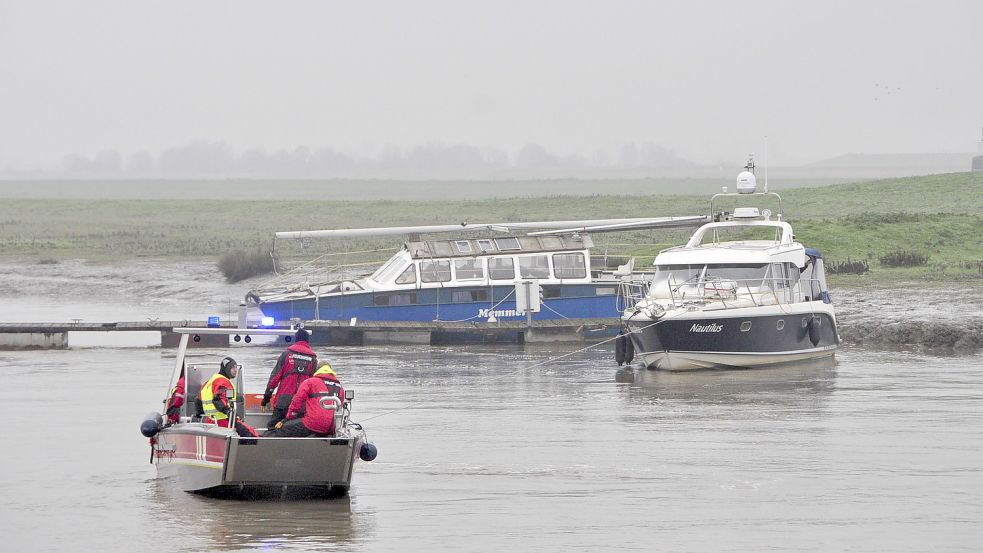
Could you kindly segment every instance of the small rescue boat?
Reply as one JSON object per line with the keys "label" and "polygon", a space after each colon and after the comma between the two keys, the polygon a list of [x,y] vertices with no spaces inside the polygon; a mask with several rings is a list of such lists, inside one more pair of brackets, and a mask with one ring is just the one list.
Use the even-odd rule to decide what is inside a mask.
{"label": "small rescue boat", "polygon": [[[241,437],[234,429],[203,422],[194,399],[203,384],[217,371],[218,367],[184,363],[189,338],[199,339],[204,334],[226,334],[245,335],[248,344],[252,336],[277,335],[289,342],[296,329],[176,328],[181,337],[174,369],[167,392],[168,398],[184,367],[187,400],[181,408],[178,422],[169,424],[160,413],[151,413],[141,425],[141,433],[150,439],[152,463],[156,465],[158,478],[173,480],[185,491],[209,496],[245,499],[258,498],[308,498],[345,496],[349,490],[356,458],[368,461],[374,460],[377,450],[368,440],[362,426],[350,419],[350,408],[354,396],[351,390],[346,391],[345,398],[322,398],[335,408],[336,433],[329,437]],[[262,434],[271,416],[260,408],[262,394],[243,393],[243,375],[240,369],[234,386],[240,391],[233,403],[234,414]]]}

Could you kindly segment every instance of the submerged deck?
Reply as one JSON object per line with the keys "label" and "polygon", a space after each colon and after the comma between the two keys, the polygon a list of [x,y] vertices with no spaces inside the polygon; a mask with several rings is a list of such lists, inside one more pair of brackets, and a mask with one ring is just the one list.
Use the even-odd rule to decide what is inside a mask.
{"label": "submerged deck", "polygon": [[[355,325],[348,321],[303,321],[304,327],[312,332],[312,343],[320,345],[351,345],[401,343],[442,345],[464,343],[508,343],[573,342],[599,340],[617,330],[621,324],[618,318],[581,318],[553,320],[516,320],[495,322],[391,321],[357,321]],[[86,322],[77,320],[63,323],[0,323],[0,350],[35,349],[63,349],[69,347],[69,332],[160,332],[162,347],[176,347],[180,336],[173,332],[173,328],[208,328],[206,321],[189,321]],[[227,347],[230,342],[229,336],[201,334],[198,341],[188,343],[193,347]],[[242,328],[241,337],[249,336],[249,328]],[[237,324],[225,324],[223,328],[237,329]],[[270,328],[288,328],[286,325]]]}

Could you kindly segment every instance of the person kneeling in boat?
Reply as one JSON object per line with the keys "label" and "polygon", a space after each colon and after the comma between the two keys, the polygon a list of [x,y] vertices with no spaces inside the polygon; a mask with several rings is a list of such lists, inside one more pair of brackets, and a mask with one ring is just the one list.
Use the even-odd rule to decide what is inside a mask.
{"label": "person kneeling in boat", "polygon": [[324,362],[311,378],[305,380],[294,395],[289,407],[286,420],[276,426],[275,436],[280,437],[333,436],[336,430],[335,410],[344,400],[345,392],[330,364]]}
{"label": "person kneeling in boat", "polygon": [[[240,366],[232,357],[226,357],[221,361],[219,372],[212,376],[203,386],[200,393],[200,398],[205,417],[204,422],[217,424],[218,426],[228,428],[232,407],[236,400],[236,389],[233,381],[237,376]],[[241,436],[258,437],[257,432],[236,416],[234,423],[235,430]]]}
{"label": "person kneeling in boat", "polygon": [[290,403],[300,384],[312,376],[317,366],[317,357],[309,345],[310,333],[304,329],[298,329],[295,335],[295,343],[287,348],[279,357],[271,373],[261,405],[265,410],[271,402],[273,406],[273,412],[268,428],[272,428],[286,417]]}

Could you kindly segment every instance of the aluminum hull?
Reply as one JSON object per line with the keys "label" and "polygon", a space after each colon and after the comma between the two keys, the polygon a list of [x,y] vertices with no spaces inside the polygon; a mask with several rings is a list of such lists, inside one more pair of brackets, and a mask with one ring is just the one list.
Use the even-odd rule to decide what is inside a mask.
{"label": "aluminum hull", "polygon": [[156,437],[153,453],[159,477],[171,479],[184,491],[223,497],[307,497],[344,495],[350,487],[355,458],[362,441],[362,433],[326,438],[241,438],[228,429],[201,423],[182,423],[163,429]]}

